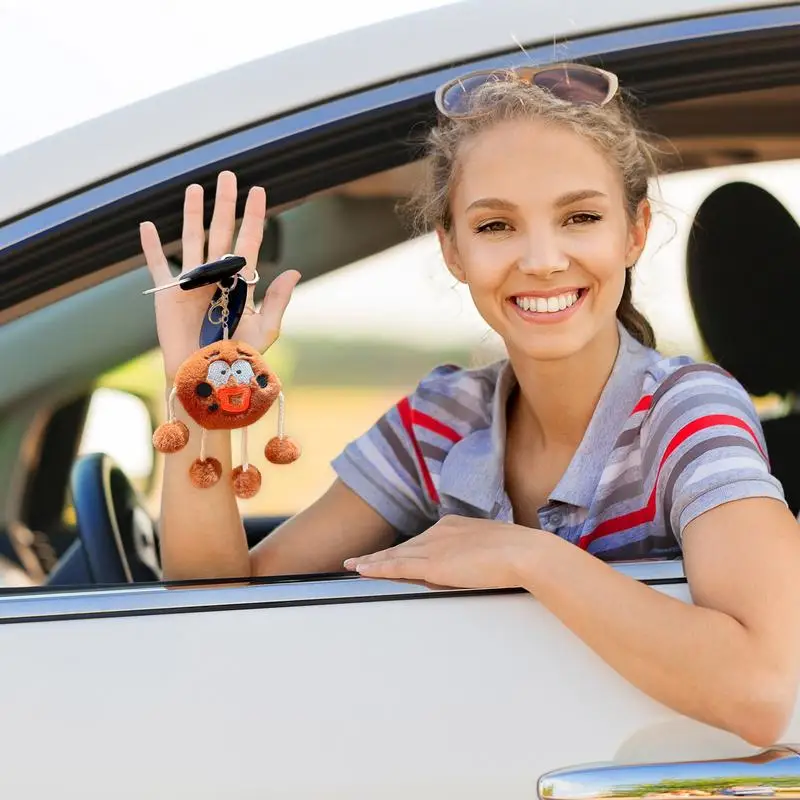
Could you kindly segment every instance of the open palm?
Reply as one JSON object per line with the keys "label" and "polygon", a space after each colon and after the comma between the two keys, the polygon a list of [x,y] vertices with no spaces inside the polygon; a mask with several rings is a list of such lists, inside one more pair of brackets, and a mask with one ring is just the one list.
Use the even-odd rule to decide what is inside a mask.
{"label": "open palm", "polygon": [[[208,249],[206,254],[203,220],[203,188],[197,184],[187,187],[185,195],[182,240],[183,259],[182,274],[204,262],[218,259],[227,253],[234,253],[246,259],[245,275],[250,279],[254,274],[262,241],[266,211],[266,193],[262,187],[253,187],[248,194],[241,226],[234,246],[233,241],[236,219],[237,182],[234,173],[225,171],[218,176],[215,202],[208,238]],[[173,379],[181,363],[197,350],[200,327],[216,287],[212,285],[188,291],[176,287],[155,293],[155,306],[158,336],[168,379]],[[283,315],[300,276],[298,272],[291,270],[278,276],[269,287],[259,312],[254,314],[245,312],[233,336],[263,352],[277,340]],[[155,226],[152,222],[144,222],[140,227],[141,244],[151,275],[156,287],[174,281]],[[252,306],[254,286],[249,286],[248,305]]]}

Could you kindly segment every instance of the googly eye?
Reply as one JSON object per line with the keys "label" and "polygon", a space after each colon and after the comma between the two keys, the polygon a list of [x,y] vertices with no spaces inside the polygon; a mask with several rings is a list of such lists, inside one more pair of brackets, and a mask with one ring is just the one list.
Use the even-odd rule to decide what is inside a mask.
{"label": "googly eye", "polygon": [[234,379],[237,384],[246,385],[250,383],[255,376],[252,366],[249,361],[242,359],[238,359],[231,364],[231,369]]}
{"label": "googly eye", "polygon": [[220,360],[210,363],[207,374],[207,381],[215,387],[219,388],[227,384],[231,374],[231,366],[225,361]]}

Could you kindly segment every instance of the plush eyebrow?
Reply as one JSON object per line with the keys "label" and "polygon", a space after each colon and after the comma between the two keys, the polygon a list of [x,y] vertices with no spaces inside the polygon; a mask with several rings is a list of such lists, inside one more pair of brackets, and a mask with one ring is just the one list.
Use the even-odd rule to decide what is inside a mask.
{"label": "plush eyebrow", "polygon": [[220,356],[220,351],[212,351],[214,352],[207,353],[205,357],[206,357],[207,360],[211,360],[216,358]]}
{"label": "plush eyebrow", "polygon": [[236,350],[237,354],[243,357],[247,357],[249,361],[249,353],[238,348]]}

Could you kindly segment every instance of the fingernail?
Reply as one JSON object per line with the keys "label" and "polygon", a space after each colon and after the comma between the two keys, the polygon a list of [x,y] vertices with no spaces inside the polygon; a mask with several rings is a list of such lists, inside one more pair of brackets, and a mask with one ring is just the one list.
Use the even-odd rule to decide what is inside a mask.
{"label": "fingernail", "polygon": [[350,568],[353,564],[355,560],[356,559],[349,558],[351,559],[347,559],[343,562],[343,566],[346,568]]}

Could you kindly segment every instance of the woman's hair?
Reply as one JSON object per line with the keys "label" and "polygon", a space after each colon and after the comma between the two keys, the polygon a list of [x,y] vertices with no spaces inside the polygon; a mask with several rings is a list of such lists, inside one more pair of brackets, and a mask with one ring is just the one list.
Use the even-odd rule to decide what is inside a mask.
{"label": "woman's hair", "polygon": [[[465,140],[500,122],[525,119],[538,119],[567,128],[591,142],[619,172],[623,184],[627,213],[631,221],[635,220],[641,202],[647,198],[649,179],[658,175],[655,150],[644,138],[635,121],[632,111],[617,97],[605,106],[578,105],[558,99],[551,93],[522,81],[510,72],[507,80],[489,81],[471,95],[471,109],[475,116],[455,120],[443,119],[429,133],[426,144],[428,167],[426,176],[410,203],[417,231],[425,231],[437,228],[450,231],[452,224],[450,199],[452,188],[457,178],[459,149]],[[632,300],[632,269],[627,269],[622,297],[617,310],[617,318],[634,338],[648,347],[656,347],[653,327],[634,306]]]}

